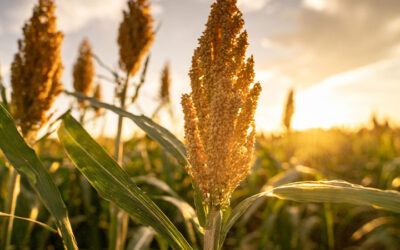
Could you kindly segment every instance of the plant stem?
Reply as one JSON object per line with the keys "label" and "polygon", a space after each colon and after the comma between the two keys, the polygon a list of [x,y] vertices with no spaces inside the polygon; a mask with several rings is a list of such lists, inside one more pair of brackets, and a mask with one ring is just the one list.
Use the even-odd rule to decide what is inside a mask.
{"label": "plant stem", "polygon": [[[15,212],[18,195],[20,191],[20,176],[13,167],[10,167],[10,173],[9,178],[10,182],[9,185],[7,199],[6,210],[5,212],[12,215],[15,215]],[[2,248],[6,250],[11,248],[10,246],[13,226],[14,218],[10,217],[4,233],[4,240],[5,238]]]}
{"label": "plant stem", "polygon": [[[122,210],[121,212],[115,204],[111,204],[110,207],[111,219],[109,233],[110,242],[109,245],[109,250],[115,250],[124,249],[127,231],[128,221],[128,217]],[[123,117],[119,115],[118,122],[117,133],[115,141],[115,153],[114,157],[117,162],[122,166],[123,160],[123,144],[121,139],[122,135],[123,125]],[[126,98],[128,86],[129,79],[129,75],[128,73],[120,95],[120,105],[121,109],[125,110],[126,104]]]}
{"label": "plant stem", "polygon": [[222,221],[222,214],[221,210],[215,207],[212,207],[209,212],[208,215],[206,226],[204,234],[204,250],[217,250],[220,248],[219,244]]}
{"label": "plant stem", "polygon": [[324,203],[324,208],[326,224],[327,236],[328,240],[328,244],[329,250],[331,250],[335,249],[334,238],[334,231],[333,226],[334,228],[333,222],[333,218],[331,204],[327,203]]}

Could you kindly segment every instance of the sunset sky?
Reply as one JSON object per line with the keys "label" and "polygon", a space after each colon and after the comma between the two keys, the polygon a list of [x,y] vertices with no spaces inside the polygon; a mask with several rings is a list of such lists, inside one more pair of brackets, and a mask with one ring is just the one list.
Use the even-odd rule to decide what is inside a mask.
{"label": "sunset sky", "polygon": [[[239,0],[239,7],[244,14],[245,26],[249,35],[249,44],[248,55],[253,54],[256,62],[256,77],[262,84],[263,88],[256,116],[257,125],[259,129],[270,131],[280,130],[282,109],[287,91],[291,86],[296,89],[296,109],[293,123],[294,129],[304,129],[312,127],[320,127],[343,126],[353,128],[367,123],[373,111],[382,119],[389,118],[393,123],[400,124],[400,0]],[[212,0],[152,0],[152,10],[156,23],[160,27],[151,50],[151,58],[146,85],[139,100],[140,109],[133,107],[131,111],[138,114],[142,111],[149,116],[157,106],[160,73],[166,61],[170,61],[172,74],[172,97],[176,118],[182,116],[179,104],[182,93],[189,92],[190,84],[188,74],[192,54],[206,22]],[[84,37],[88,37],[94,48],[94,52],[108,64],[116,68],[118,60],[118,48],[116,44],[118,27],[122,17],[122,9],[126,7],[126,0],[56,0],[59,29],[65,33],[62,55],[64,67],[63,80],[66,89],[72,90],[72,66],[77,56],[79,44]],[[17,39],[22,37],[21,27],[32,14],[32,8],[37,0],[0,0],[0,59],[7,84],[9,84],[9,71],[13,56],[17,49]],[[64,110],[69,106],[70,99],[62,95],[57,102],[57,109]],[[103,81],[107,101],[112,102],[113,85]],[[108,122],[107,132],[113,131],[115,122]],[[106,74],[98,66],[98,73]],[[109,114],[108,119],[116,118]]]}

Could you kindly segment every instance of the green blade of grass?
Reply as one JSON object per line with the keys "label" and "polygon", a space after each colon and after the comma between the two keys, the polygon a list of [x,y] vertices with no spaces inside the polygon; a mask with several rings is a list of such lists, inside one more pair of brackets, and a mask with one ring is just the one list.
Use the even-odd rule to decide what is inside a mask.
{"label": "green blade of grass", "polygon": [[192,249],[185,239],[172,223],[154,202],[146,195],[131,181],[130,177],[104,149],[92,139],[89,135],[76,120],[69,115],[64,115],[62,123],[58,131],[59,138],[69,156],[77,167],[99,193],[104,198],[114,203],[143,224],[153,227],[154,230],[166,238],[174,249]]}
{"label": "green blade of grass", "polygon": [[308,181],[291,183],[274,188],[269,196],[301,202],[321,202],[344,203],[348,203],[356,205],[365,205],[383,209],[398,213],[400,213],[400,192],[388,190],[382,190],[373,188],[369,188],[359,185],[352,184],[344,181],[338,181]]}
{"label": "green blade of grass", "polygon": [[204,234],[204,229],[199,223],[199,221],[195,211],[192,206],[183,200],[176,197],[168,196],[162,196],[159,198],[175,206],[181,213],[186,222],[190,220],[200,234]]}
{"label": "green blade of grass", "polygon": [[78,249],[69,220],[67,210],[60,193],[47,170],[42,164],[32,148],[27,145],[23,138],[19,133],[11,116],[1,104],[0,107],[0,148],[10,163],[17,171],[20,175],[28,181],[42,202],[46,207],[50,213],[54,216],[59,233],[63,240],[66,249]]}
{"label": "green blade of grass", "polygon": [[128,250],[146,250],[150,248],[151,243],[153,240],[155,233],[153,229],[149,227],[143,226],[142,225],[139,229],[134,232],[133,237],[129,243],[127,249]]}
{"label": "green blade of grass", "polygon": [[139,176],[131,179],[139,186],[143,185],[141,184],[146,184],[153,187],[157,188],[164,192],[165,192],[174,197],[179,197],[179,195],[173,190],[168,185],[168,184],[163,181],[152,176]]}
{"label": "green blade of grass", "polygon": [[66,94],[71,95],[81,100],[86,100],[90,102],[92,106],[106,109],[111,111],[119,115],[130,119],[153,139],[159,143],[164,149],[177,159],[180,164],[185,165],[189,165],[186,155],[186,150],[184,144],[178,139],[169,131],[163,127],[158,124],[154,122],[149,118],[143,115],[139,116],[126,111],[113,105],[101,102],[94,98],[88,97],[80,93],[64,91]]}
{"label": "green blade of grass", "polygon": [[[163,127],[158,124],[154,122],[149,118],[144,116],[138,116],[123,110],[115,106],[106,103],[100,102],[97,99],[89,97],[77,92],[73,92],[63,91],[67,94],[75,97],[82,100],[86,100],[90,102],[92,106],[103,108],[111,111],[119,115],[126,117],[130,119],[134,122],[145,132],[153,139],[159,143],[166,151],[176,158],[178,162],[182,165],[190,165],[186,156],[186,149],[183,143],[178,139],[169,131]],[[204,227],[207,214],[207,210],[202,203],[202,195],[196,184],[193,181],[192,185],[194,189],[194,197],[195,207],[199,221],[200,225]]]}
{"label": "green blade of grass", "polygon": [[0,217],[11,217],[15,219],[23,220],[31,222],[37,224],[54,233],[57,233],[57,230],[56,230],[50,226],[46,224],[39,221],[38,221],[28,218],[17,216],[6,213],[0,212]]}
{"label": "green blade of grass", "polygon": [[[153,139],[159,143],[166,151],[176,158],[178,162],[182,165],[190,165],[186,156],[186,149],[183,143],[178,139],[169,131],[163,127],[154,122],[150,118],[143,116],[138,116],[123,110],[115,106],[106,103],[100,102],[97,99],[89,97],[77,92],[73,92],[63,91],[67,94],[75,97],[82,100],[86,100],[90,102],[92,106],[103,108],[111,111],[119,115],[126,117],[130,119],[134,122],[145,132]],[[205,219],[207,215],[206,209],[202,203],[202,198],[201,191],[197,187],[196,183],[192,183],[195,192],[194,197],[195,207],[199,220],[200,225],[203,226],[205,225]]]}
{"label": "green blade of grass", "polygon": [[356,205],[365,205],[388,210],[393,212],[400,213],[400,192],[388,190],[382,190],[373,188],[369,188],[353,184],[343,181],[334,181],[307,181],[290,183],[273,188],[272,187],[264,192],[259,193],[248,198],[239,203],[232,211],[226,223],[224,223],[221,235],[222,243],[230,229],[245,211],[251,207],[259,198],[272,197],[300,202],[319,202],[342,203],[348,203]]}

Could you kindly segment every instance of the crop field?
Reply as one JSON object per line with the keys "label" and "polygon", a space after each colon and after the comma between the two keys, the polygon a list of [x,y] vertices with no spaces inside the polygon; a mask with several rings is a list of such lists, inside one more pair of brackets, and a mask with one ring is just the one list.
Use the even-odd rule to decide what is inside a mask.
{"label": "crop field", "polygon": [[[29,19],[25,18],[10,67],[0,74],[0,250],[27,249],[108,250],[183,249],[225,250],[347,249],[400,249],[400,128],[396,122],[399,104],[390,102],[390,92],[400,93],[398,83],[387,89],[379,103],[390,106],[384,119],[373,109],[368,118],[351,126],[332,122],[329,118],[339,119],[334,108],[341,108],[340,103],[326,104],[330,100],[323,91],[314,93],[315,88],[293,84],[280,87],[285,93],[279,103],[279,125],[274,129],[267,129],[262,116],[272,117],[272,109],[266,103],[262,92],[274,89],[256,75],[263,74],[256,65],[257,55],[251,55],[253,28],[246,25],[246,18],[256,17],[251,8],[267,8],[272,1],[250,1],[222,0],[208,1],[207,16],[191,53],[184,91],[174,84],[174,55],[165,63],[156,78],[159,83],[150,104],[145,102],[148,79],[154,79],[152,65],[160,60],[150,52],[163,28],[153,11],[160,1],[136,0],[123,1],[115,46],[118,50],[118,63],[113,63],[99,55],[97,43],[92,43],[91,33],[81,40],[68,78],[63,78],[64,62],[62,51],[63,42],[70,38],[58,26],[58,6],[63,1],[35,0]],[[322,82],[321,86],[336,93],[331,84],[338,80],[354,79],[364,72],[349,73]],[[316,13],[330,7],[318,1],[299,1]],[[344,4],[341,0],[336,0],[330,16]],[[349,106],[347,119],[356,118],[363,110],[352,114]],[[359,96],[353,97],[362,106],[367,104]],[[372,99],[381,94],[376,92],[367,96]],[[310,100],[316,94],[320,103]],[[182,91],[178,99],[173,92]],[[273,105],[274,93],[268,99]]]}

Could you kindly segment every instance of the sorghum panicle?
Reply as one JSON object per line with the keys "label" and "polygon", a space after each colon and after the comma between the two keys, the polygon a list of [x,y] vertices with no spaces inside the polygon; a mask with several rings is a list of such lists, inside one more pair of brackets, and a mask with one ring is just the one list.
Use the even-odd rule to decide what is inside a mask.
{"label": "sorghum panicle", "polygon": [[[92,55],[92,49],[88,39],[84,39],[81,44],[79,50],[79,54],[76,62],[73,69],[73,84],[75,91],[79,92],[87,96],[88,96],[92,93],[93,89],[94,69],[94,65]],[[79,100],[80,107],[85,107],[85,101]]]}
{"label": "sorghum panicle", "polygon": [[120,67],[131,76],[135,75],[139,68],[142,60],[152,44],[154,38],[154,34],[152,28],[153,22],[150,12],[150,5],[147,0],[128,0],[128,11],[123,11],[123,20],[120,25],[118,39],[120,59]]}
{"label": "sorghum panicle", "polygon": [[191,79],[191,86],[192,92],[182,96],[182,104],[185,117],[185,136],[187,147],[187,153],[190,164],[188,171],[203,193],[204,201],[209,205],[224,207],[229,205],[229,199],[233,191],[247,175],[251,167],[255,135],[254,114],[261,89],[260,83],[254,83],[254,62],[252,56],[245,61],[245,53],[248,45],[246,32],[243,28],[244,24],[241,13],[236,5],[236,0],[218,0],[212,5],[210,15],[205,30],[199,40],[199,47],[195,50],[189,75]]}
{"label": "sorghum panicle", "polygon": [[284,110],[282,122],[286,130],[287,131],[289,132],[291,130],[292,120],[293,115],[295,110],[294,97],[294,89],[290,89],[287,96],[285,105]]}
{"label": "sorghum panicle", "polygon": [[[99,101],[101,102],[103,98],[102,90],[102,86],[101,83],[98,83],[95,88],[94,94],[93,97]],[[94,107],[95,113],[96,111],[96,116],[98,116],[102,113],[101,112],[102,109],[98,107]]]}
{"label": "sorghum panicle", "polygon": [[161,81],[160,97],[163,102],[169,102],[170,100],[170,95],[169,91],[171,82],[170,75],[170,67],[169,63],[167,63],[164,68],[162,72]]}
{"label": "sorghum panicle", "polygon": [[11,69],[12,99],[12,113],[14,118],[24,134],[40,129],[45,124],[48,119],[46,113],[51,107],[56,97],[62,92],[62,84],[60,80],[63,69],[61,58],[61,47],[64,33],[57,31],[55,11],[55,6],[53,0],[39,0],[39,4],[34,7],[32,16],[23,27],[23,39],[18,41],[18,52],[15,54]]}

